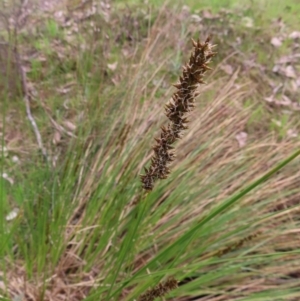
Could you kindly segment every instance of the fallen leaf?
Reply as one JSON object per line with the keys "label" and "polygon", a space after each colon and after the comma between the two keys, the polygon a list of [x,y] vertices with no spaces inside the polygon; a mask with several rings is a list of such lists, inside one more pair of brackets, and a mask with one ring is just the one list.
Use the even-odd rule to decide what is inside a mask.
{"label": "fallen leaf", "polygon": [[71,122],[67,120],[68,121],[65,121],[63,122],[64,126],[70,130],[71,131],[75,131],[76,127],[76,125],[75,125]]}
{"label": "fallen leaf", "polygon": [[300,104],[297,102],[293,102],[292,105],[293,110],[298,111],[300,111]]}
{"label": "fallen leaf", "polygon": [[298,85],[296,80],[291,80],[291,89],[293,92],[297,92],[298,90]]}
{"label": "fallen leaf", "polygon": [[215,19],[219,17],[219,15],[215,14],[217,15],[213,15],[211,11],[209,10],[202,10],[202,17],[206,19]]}
{"label": "fallen leaf", "polygon": [[292,105],[293,102],[292,102],[290,98],[285,95],[280,96],[283,98],[281,100],[275,99],[273,94],[273,96],[263,98],[269,103],[272,103],[276,105],[277,106],[286,106],[284,107]]}
{"label": "fallen leaf", "polygon": [[195,14],[192,14],[194,15],[190,15],[192,16],[190,17],[192,21],[196,23],[200,23],[202,20],[202,19],[199,15]]}
{"label": "fallen leaf", "polygon": [[241,45],[242,44],[242,40],[241,37],[236,37],[236,41],[237,45]]}
{"label": "fallen leaf", "polygon": [[118,74],[111,79],[115,86],[118,86],[120,84],[121,78]]}
{"label": "fallen leaf", "polygon": [[115,71],[117,67],[118,62],[117,61],[111,64],[107,64],[108,69],[113,70],[111,71]]}
{"label": "fallen leaf", "polygon": [[6,215],[6,220],[9,221],[13,220],[14,219],[18,216],[19,210],[20,212],[19,208],[14,208],[11,212]]}
{"label": "fallen leaf", "polygon": [[186,5],[184,5],[181,10],[181,15],[180,13],[181,18],[186,19],[189,17],[190,13],[190,7]]}
{"label": "fallen leaf", "polygon": [[289,36],[290,39],[296,39],[300,38],[300,31],[293,31]]}
{"label": "fallen leaf", "polygon": [[289,129],[287,132],[287,136],[291,138],[294,138],[298,136],[298,135],[297,131],[293,129]]}
{"label": "fallen leaf", "polygon": [[225,65],[221,65],[220,69],[224,71],[226,74],[231,75],[233,74],[233,67],[231,65],[227,64]]}
{"label": "fallen leaf", "polygon": [[272,70],[274,73],[280,73],[280,69],[279,65],[275,65]]}
{"label": "fallen leaf", "polygon": [[18,156],[14,156],[13,155],[12,160],[14,163],[19,163],[20,162],[20,158],[19,160]]}
{"label": "fallen leaf", "polygon": [[280,38],[274,37],[271,39],[271,44],[275,47],[280,47],[282,44],[282,40]]}
{"label": "fallen leaf", "polygon": [[25,297],[23,293],[18,294],[20,295],[15,295],[12,300],[13,301],[21,301],[25,300]]}
{"label": "fallen leaf", "polygon": [[271,83],[274,85],[272,85],[273,89],[273,96],[277,94],[279,90],[283,87],[283,84],[282,83],[275,85],[273,84],[275,83]]}
{"label": "fallen leaf", "polygon": [[276,73],[280,74],[289,78],[297,78],[297,76],[295,70],[292,65],[288,65],[287,67],[283,66],[275,65],[272,70],[275,74]]}
{"label": "fallen leaf", "polygon": [[7,173],[2,173],[2,178],[6,180],[12,185],[14,184],[14,180],[10,177],[9,177]]}
{"label": "fallen leaf", "polygon": [[296,73],[293,67],[293,66],[290,65],[286,67],[285,71],[285,75],[290,78],[297,78]]}
{"label": "fallen leaf", "polygon": [[66,94],[72,90],[75,84],[75,82],[73,81],[67,84],[62,87],[56,89],[56,91],[62,94]]}
{"label": "fallen leaf", "polygon": [[300,52],[299,54],[295,54],[281,57],[277,62],[277,64],[281,64],[296,63],[299,61],[300,57]]}
{"label": "fallen leaf", "polygon": [[288,106],[292,104],[292,102],[290,98],[285,95],[282,95],[282,100],[277,102],[279,103],[278,104],[285,106]]}
{"label": "fallen leaf", "polygon": [[274,101],[274,97],[272,96],[267,97],[263,98],[269,103],[272,103]]}
{"label": "fallen leaf", "polygon": [[[3,281],[0,281],[0,290],[4,291],[8,290],[7,289]],[[3,279],[3,274],[0,270],[0,277],[1,275],[0,279]]]}
{"label": "fallen leaf", "polygon": [[239,147],[242,147],[246,145],[247,139],[248,134],[245,132],[242,132],[238,133],[235,137],[239,144]]}
{"label": "fallen leaf", "polygon": [[61,140],[61,133],[58,131],[56,131],[53,136],[53,137],[52,141],[54,145],[60,144],[59,143]]}
{"label": "fallen leaf", "polygon": [[285,24],[281,17],[277,18],[279,19],[274,20],[273,24],[274,24],[276,28],[278,28],[281,32],[286,26]]}
{"label": "fallen leaf", "polygon": [[128,58],[130,56],[130,52],[129,49],[123,48],[122,51],[122,55],[123,53],[124,57]]}

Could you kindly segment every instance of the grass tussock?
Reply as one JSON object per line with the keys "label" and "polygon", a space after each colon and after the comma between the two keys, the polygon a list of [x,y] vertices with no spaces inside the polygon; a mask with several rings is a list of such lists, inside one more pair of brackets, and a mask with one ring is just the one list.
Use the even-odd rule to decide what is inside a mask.
{"label": "grass tussock", "polygon": [[[299,138],[286,136],[287,130],[298,126],[298,120],[292,111],[285,128],[270,127],[269,120],[281,117],[283,113],[278,108],[272,109],[262,100],[269,92],[268,80],[275,81],[273,76],[255,66],[249,69],[248,52],[232,44],[237,35],[245,34],[241,28],[223,35],[224,24],[234,22],[231,16],[218,21],[204,20],[201,36],[211,32],[216,33],[213,39],[218,46],[218,55],[214,61],[214,70],[207,74],[207,84],[197,89],[202,101],[195,101],[193,111],[190,105],[175,105],[183,96],[179,86],[176,94],[170,86],[178,78],[182,62],[188,61],[190,38],[199,38],[199,29],[187,11],[174,11],[166,6],[159,11],[143,12],[125,18],[123,12],[112,12],[108,21],[101,14],[91,17],[94,23],[106,29],[105,35],[84,21],[77,35],[70,41],[63,25],[51,26],[53,39],[48,36],[49,22],[28,48],[33,47],[37,54],[47,58],[38,64],[38,55],[34,58],[27,74],[28,80],[38,93],[39,98],[32,101],[32,109],[53,165],[45,164],[35,153],[36,148],[27,149],[28,145],[36,145],[29,126],[19,116],[13,103],[1,104],[17,123],[5,123],[4,143],[8,145],[9,156],[1,158],[3,171],[14,176],[13,185],[1,177],[0,244],[0,295],[5,300],[19,299],[28,300],[150,300],[162,296],[167,300],[207,300],[211,301],[246,300],[298,300],[300,295],[299,286],[299,176],[299,158],[281,169],[273,167],[287,158],[300,147]],[[159,128],[169,129],[164,117],[165,112],[171,117],[171,124],[177,125],[183,111],[189,115],[189,129],[176,143],[176,157],[172,162],[172,171],[164,181],[158,181],[152,191],[144,195],[139,178],[142,169],[153,156],[149,147]],[[21,151],[20,139],[14,144],[7,143],[16,131],[27,138],[30,143]],[[194,44],[195,50],[203,60],[211,49],[208,42],[203,44]],[[12,165],[7,158],[15,152],[22,159],[19,166]],[[15,207],[21,209],[16,218],[9,221],[5,217]],[[124,28],[126,21],[137,30],[133,39]],[[247,34],[257,48],[260,43],[255,40],[256,32],[247,29]],[[185,75],[192,69],[184,69],[180,86],[185,85]],[[53,49],[58,50],[64,59],[63,70],[60,58],[55,55]],[[225,66],[229,64],[234,67],[233,72],[223,72]],[[175,94],[164,113],[162,105]],[[193,88],[189,95],[196,97],[193,82],[188,84]],[[41,47],[46,40],[55,48]],[[69,47],[73,49],[73,57],[66,56]],[[167,153],[172,139],[162,149]],[[152,188],[152,181],[146,181],[146,188]],[[53,28],[61,29],[58,35],[53,33]],[[179,108],[174,116],[171,108]],[[80,47],[83,38],[87,47]],[[272,177],[263,177],[271,170]],[[248,186],[257,179],[256,185]],[[184,122],[179,122],[183,130]]]}

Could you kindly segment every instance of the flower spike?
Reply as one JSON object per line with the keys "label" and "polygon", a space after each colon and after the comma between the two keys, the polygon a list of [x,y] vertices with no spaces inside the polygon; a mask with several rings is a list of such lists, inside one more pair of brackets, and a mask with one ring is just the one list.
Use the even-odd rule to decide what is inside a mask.
{"label": "flower spike", "polygon": [[146,174],[141,176],[142,187],[147,191],[151,191],[153,189],[155,181],[159,179],[166,179],[170,173],[169,164],[175,159],[175,153],[171,150],[175,147],[171,145],[182,136],[181,131],[188,129],[187,125],[188,121],[185,114],[193,110],[195,99],[200,93],[196,91],[200,83],[204,85],[203,77],[206,71],[212,70],[208,65],[213,57],[217,54],[211,50],[216,46],[210,43],[210,38],[208,37],[204,43],[192,39],[192,43],[194,48],[188,63],[183,67],[182,74],[179,78],[179,82],[173,85],[177,90],[173,95],[170,101],[165,106],[165,114],[170,120],[169,125],[161,127],[161,131],[160,138],[155,138],[156,143],[153,148],[154,154],[149,168],[145,170]]}

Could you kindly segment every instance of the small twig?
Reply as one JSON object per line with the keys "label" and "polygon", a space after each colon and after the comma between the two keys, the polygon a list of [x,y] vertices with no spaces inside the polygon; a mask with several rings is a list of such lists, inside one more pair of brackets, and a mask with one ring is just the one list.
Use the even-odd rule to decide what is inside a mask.
{"label": "small twig", "polygon": [[61,133],[64,133],[70,137],[75,138],[77,138],[77,136],[72,133],[73,132],[68,131],[62,126],[57,123],[50,115],[46,110],[46,113],[48,116],[50,120],[50,121],[55,128],[55,129]]}
{"label": "small twig", "polygon": [[35,134],[39,149],[40,149],[46,161],[49,162],[49,158],[46,149],[43,145],[42,138],[37,125],[34,118],[33,117],[31,112],[30,105],[31,96],[28,89],[26,75],[24,70],[21,64],[19,56],[17,49],[16,45],[14,50],[16,57],[18,68],[21,76],[22,88],[24,95],[24,100],[26,108],[27,117],[29,120],[33,128]]}
{"label": "small twig", "polygon": [[23,98],[25,103],[26,110],[27,116],[33,128],[35,134],[39,149],[41,150],[43,156],[47,162],[50,162],[46,149],[43,145],[42,138],[34,118],[33,118],[30,107],[31,96],[28,89],[27,81],[25,72],[22,66],[19,54],[18,47],[18,43],[17,36],[20,25],[20,19],[22,19],[22,13],[28,2],[27,0],[22,0],[18,11],[15,16],[15,22],[13,30],[14,40],[13,40],[11,35],[12,33],[9,26],[9,22],[5,15],[0,14],[4,19],[7,23],[7,27],[8,33],[10,37],[10,41],[13,41],[13,50],[18,70],[21,77],[21,81],[22,89],[24,96]]}

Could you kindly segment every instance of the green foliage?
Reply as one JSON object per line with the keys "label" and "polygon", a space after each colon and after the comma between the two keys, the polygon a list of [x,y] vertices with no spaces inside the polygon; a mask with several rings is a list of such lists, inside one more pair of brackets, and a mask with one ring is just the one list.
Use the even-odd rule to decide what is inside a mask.
{"label": "green foliage", "polygon": [[51,19],[50,19],[46,21],[45,26],[46,24],[45,32],[45,36],[48,36],[50,38],[56,38],[61,37],[61,35],[62,31],[59,30],[59,26],[55,20]]}

